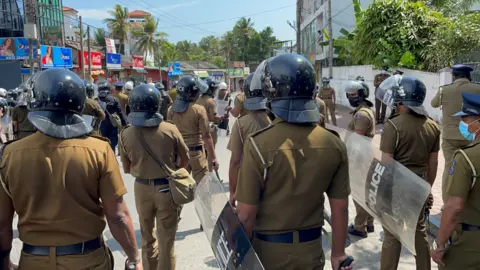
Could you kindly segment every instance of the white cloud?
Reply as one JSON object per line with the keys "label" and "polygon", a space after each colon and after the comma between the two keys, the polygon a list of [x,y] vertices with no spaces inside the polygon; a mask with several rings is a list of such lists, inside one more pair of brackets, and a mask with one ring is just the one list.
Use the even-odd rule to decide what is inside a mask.
{"label": "white cloud", "polygon": [[161,7],[156,7],[151,10],[154,11],[154,12],[158,10],[166,11],[171,10],[177,9],[181,7],[185,7],[197,5],[196,4],[199,2],[195,0],[196,1],[192,1],[183,3],[174,4]]}
{"label": "white cloud", "polygon": [[94,20],[102,20],[110,17],[110,15],[107,11],[111,9],[78,9],[79,15],[83,17],[82,18]]}

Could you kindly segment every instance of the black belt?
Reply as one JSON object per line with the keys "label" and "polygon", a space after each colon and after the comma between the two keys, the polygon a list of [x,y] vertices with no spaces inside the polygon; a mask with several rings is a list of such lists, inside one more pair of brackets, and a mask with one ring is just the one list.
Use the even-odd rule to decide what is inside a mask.
{"label": "black belt", "polygon": [[461,223],[462,230],[465,231],[480,231],[480,226],[467,224],[463,223]]}
{"label": "black belt", "polygon": [[190,151],[202,151],[203,149],[203,145],[199,145],[199,146],[188,147]]}
{"label": "black belt", "polygon": [[[255,237],[260,240],[268,242],[279,243],[290,243],[290,244],[294,242],[294,232],[287,232],[289,233],[266,235],[268,234],[255,233]],[[320,238],[322,233],[321,226],[317,228],[301,230],[298,230],[299,240],[300,243],[307,242],[309,242]]]}
{"label": "black belt", "polygon": [[146,179],[136,178],[136,182],[140,183],[141,184],[148,185],[152,185],[152,184],[156,186],[157,185],[165,185],[169,183],[167,178],[150,179]]}
{"label": "black belt", "polygon": [[[103,239],[100,237],[86,242],[81,243],[64,246],[60,246],[54,247],[56,252],[56,256],[77,255],[88,253],[92,251],[96,250],[103,246]],[[28,254],[36,256],[49,256],[51,247],[41,246],[34,246],[24,243],[22,251]]]}

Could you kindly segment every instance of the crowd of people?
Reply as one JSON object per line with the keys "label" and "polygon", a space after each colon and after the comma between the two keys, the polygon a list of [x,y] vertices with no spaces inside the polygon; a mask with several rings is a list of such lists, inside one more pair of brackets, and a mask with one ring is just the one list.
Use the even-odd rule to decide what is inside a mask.
{"label": "crowd of people", "polygon": [[[306,58],[296,54],[283,54],[263,61],[242,83],[242,91],[233,100],[225,83],[186,75],[174,84],[174,91],[167,92],[162,84],[150,82],[136,85],[132,82],[117,82],[112,86],[108,81],[86,82],[67,69],[50,69],[35,74],[14,93],[4,93],[0,103],[2,122],[2,142],[0,156],[0,269],[18,269],[9,259],[12,246],[14,212],[18,215],[19,238],[23,243],[19,269],[113,269],[113,256],[102,235],[106,224],[127,255],[124,269],[175,269],[174,242],[183,204],[192,200],[192,188],[220,166],[215,150],[219,128],[228,130],[230,137],[227,148],[231,151],[229,170],[230,202],[265,269],[324,269],[325,263],[322,242],[323,213],[326,193],[330,205],[332,232],[331,269],[351,270],[353,258],[344,252],[348,233],[365,239],[374,230],[373,217],[357,201],[355,222],[348,227],[348,201],[351,194],[348,149],[338,133],[325,127],[330,118],[335,126],[335,91],[323,77],[321,87],[317,82],[314,68]],[[444,176],[444,209],[439,232],[432,248],[427,244],[426,213],[434,201],[429,197],[419,216],[415,240],[417,269],[431,269],[431,258],[443,269],[478,269],[476,241],[480,230],[480,187],[475,184],[480,168],[480,87],[469,80],[470,67],[457,66],[453,68],[454,83],[441,89],[432,102],[433,107],[443,106],[444,132],[428,115],[423,105],[426,97],[426,86],[417,78],[397,73],[391,76],[384,72],[375,79],[376,113],[371,109],[375,106],[368,98],[372,94],[362,75],[344,85],[346,96],[354,110],[348,130],[373,139],[376,123],[385,122],[380,145],[382,162],[397,161],[430,185],[435,182],[441,138],[448,167]],[[385,227],[380,266],[382,270],[397,269],[402,245],[395,233]],[[123,197],[127,192],[119,168],[135,177],[134,192],[142,239],[141,254],[137,246],[131,217]],[[5,117],[11,117],[12,129],[4,133],[3,125]],[[189,184],[184,193],[176,189],[182,181]],[[228,120],[231,115],[237,118],[230,132]],[[387,118],[383,105],[390,107],[392,112]],[[115,159],[117,150],[122,166]],[[27,170],[17,164],[29,164]]]}

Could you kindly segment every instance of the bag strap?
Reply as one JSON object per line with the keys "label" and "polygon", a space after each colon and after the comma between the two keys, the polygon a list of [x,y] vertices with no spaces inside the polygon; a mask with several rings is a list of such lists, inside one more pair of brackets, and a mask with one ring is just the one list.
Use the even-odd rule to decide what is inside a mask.
{"label": "bag strap", "polygon": [[466,160],[467,162],[470,166],[472,170],[473,176],[471,188],[472,190],[475,185],[477,177],[478,177],[477,172],[471,160],[465,152],[461,149],[459,149],[458,152],[462,154]]}
{"label": "bag strap", "polygon": [[136,132],[142,145],[144,149],[150,156],[162,169],[170,178],[172,174],[172,171],[161,161],[153,154],[145,139],[142,131],[136,128],[135,127],[135,132]]}
{"label": "bag strap", "polygon": [[253,137],[249,137],[250,140],[254,148],[257,153],[264,168],[264,172],[263,176],[264,182],[267,180],[268,170],[267,164],[257,145]]}

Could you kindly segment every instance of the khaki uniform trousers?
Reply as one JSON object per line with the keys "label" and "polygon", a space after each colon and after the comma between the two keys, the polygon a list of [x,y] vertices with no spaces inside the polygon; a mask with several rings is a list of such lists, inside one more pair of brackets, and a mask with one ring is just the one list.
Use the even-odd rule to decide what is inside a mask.
{"label": "khaki uniform trousers", "polygon": [[478,231],[461,231],[457,230],[452,236],[452,246],[448,247],[444,254],[443,261],[446,264],[443,267],[439,265],[438,268],[440,270],[452,270],[475,269],[479,269],[479,263],[480,251],[478,247],[478,243],[480,242],[480,236]]}
{"label": "khaki uniform trousers", "polygon": [[105,246],[89,253],[78,255],[55,256],[55,248],[51,248],[51,256],[38,256],[27,254],[22,251],[19,264],[19,270],[29,270],[33,269],[38,270],[70,270],[81,269],[104,270],[113,270],[113,257],[108,247]]}
{"label": "khaki uniform trousers", "polygon": [[255,238],[252,240],[252,245],[265,269],[272,270],[283,270],[287,269],[296,270],[323,270],[325,265],[325,258],[322,246],[322,239],[321,237],[313,241],[300,243],[298,241],[298,233],[295,233],[294,238],[294,243],[290,244],[266,242]]}
{"label": "khaki uniform trousers", "polygon": [[[415,238],[415,247],[417,255],[415,256],[416,262],[416,270],[431,270],[431,264],[430,249],[427,236],[426,224],[425,207],[421,212],[417,226]],[[383,226],[384,234],[384,239],[382,249],[380,267],[381,270],[397,270],[399,262],[401,253],[402,245],[400,241]]]}
{"label": "khaki uniform trousers", "polygon": [[172,202],[170,192],[159,192],[163,189],[168,188],[168,185],[160,185],[158,186],[135,183],[134,187],[135,201],[141,229],[142,243],[142,260],[144,269],[149,270],[171,270],[175,269],[175,265],[174,244],[180,208]]}
{"label": "khaki uniform trousers", "polygon": [[189,151],[190,161],[189,159],[188,171],[191,172],[192,176],[197,183],[198,184],[208,173],[208,163],[204,149],[197,151]]}
{"label": "khaki uniform trousers", "polygon": [[356,202],[354,200],[354,204],[356,209],[356,215],[354,221],[354,225],[356,230],[362,232],[367,232],[367,225],[369,225],[373,226],[374,220],[373,216],[372,216],[362,207]]}
{"label": "khaki uniform trousers", "polygon": [[444,162],[445,164],[442,179],[442,195],[443,203],[446,204],[448,200],[448,194],[447,190],[448,186],[449,172],[453,162],[453,157],[456,150],[466,146],[470,143],[469,142],[465,140],[455,140],[443,139],[442,142],[442,147],[444,158]]}
{"label": "khaki uniform trousers", "polygon": [[325,119],[328,124],[329,122],[329,115],[330,115],[332,123],[336,126],[337,124],[335,112],[335,104],[333,101],[333,99],[324,99],[324,101],[326,105],[326,112]]}
{"label": "khaki uniform trousers", "polygon": [[218,140],[218,127],[216,126],[210,131],[210,135],[211,134],[214,146],[214,149]]}

